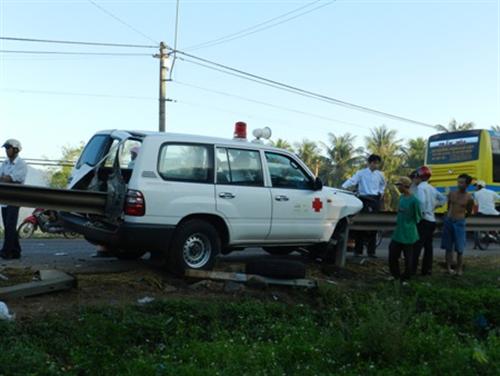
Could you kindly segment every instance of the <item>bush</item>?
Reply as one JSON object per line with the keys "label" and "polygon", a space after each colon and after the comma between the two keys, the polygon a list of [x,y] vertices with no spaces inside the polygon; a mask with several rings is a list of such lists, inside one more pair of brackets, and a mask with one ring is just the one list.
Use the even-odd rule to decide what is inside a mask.
{"label": "bush", "polygon": [[[309,304],[286,304],[247,299],[237,301],[205,300],[172,300],[155,302],[149,305],[120,308],[100,307],[60,315],[54,314],[31,321],[10,323],[0,322],[0,375],[211,375],[215,374],[288,375],[338,374],[343,375],[450,375],[458,372],[462,375],[500,375],[500,335],[498,331],[499,297],[496,287],[479,286],[475,289],[453,288],[443,283],[430,289],[424,284],[412,282],[411,288],[402,288],[397,284],[376,285],[368,291],[361,292],[333,287],[322,288]],[[484,322],[475,319],[481,314]]]}

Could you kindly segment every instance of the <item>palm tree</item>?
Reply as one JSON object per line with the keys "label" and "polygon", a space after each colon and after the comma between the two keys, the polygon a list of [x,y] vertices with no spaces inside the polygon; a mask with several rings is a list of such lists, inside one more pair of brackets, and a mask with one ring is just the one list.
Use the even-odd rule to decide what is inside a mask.
{"label": "palm tree", "polygon": [[436,125],[435,127],[438,131],[443,133],[450,132],[468,130],[474,129],[475,125],[473,122],[465,122],[460,124],[459,125],[455,119],[453,119],[449,122],[448,126],[444,126],[440,124]]}
{"label": "palm tree", "polygon": [[492,127],[491,125],[491,130],[498,132],[500,132],[500,125],[493,125]]}
{"label": "palm tree", "polygon": [[316,142],[305,139],[302,142],[295,145],[297,154],[308,167],[314,172],[316,176],[318,176],[322,160],[320,153],[321,151],[319,147],[317,146]]}
{"label": "palm tree", "polygon": [[294,151],[292,145],[287,141],[283,139],[280,138],[275,141],[271,141],[271,145],[277,148],[283,149],[288,151],[293,152]]}
{"label": "palm tree", "polygon": [[404,162],[405,167],[409,169],[409,170],[413,170],[423,165],[425,160],[426,142],[424,138],[418,137],[420,138],[411,139],[407,141],[407,143],[403,149],[403,152],[405,156],[405,164]]}
{"label": "palm tree", "polygon": [[339,186],[354,172],[355,168],[359,166],[362,157],[363,149],[362,147],[356,147],[354,144],[356,137],[348,133],[339,136],[329,133],[328,136],[328,143],[321,143],[326,152],[327,159],[323,166],[322,176],[327,183],[332,186]]}
{"label": "palm tree", "polygon": [[385,198],[386,206],[390,209],[396,209],[398,194],[392,183],[398,175],[402,174],[403,163],[402,140],[397,138],[397,131],[388,129],[385,125],[371,129],[371,136],[365,137],[366,149],[370,154],[376,154],[382,157],[382,169],[388,183]]}

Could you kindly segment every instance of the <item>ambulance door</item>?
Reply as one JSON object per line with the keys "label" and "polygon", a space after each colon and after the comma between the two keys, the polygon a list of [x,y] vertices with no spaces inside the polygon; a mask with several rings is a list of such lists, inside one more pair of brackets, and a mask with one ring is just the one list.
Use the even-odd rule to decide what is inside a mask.
{"label": "ambulance door", "polygon": [[216,147],[216,209],[225,218],[231,229],[231,243],[244,243],[261,242],[267,238],[271,226],[272,206],[270,189],[265,187],[264,180],[263,166],[260,151],[251,149],[224,147]]}
{"label": "ambulance door", "polygon": [[324,231],[324,224],[326,220],[326,204],[323,190],[314,190],[314,178],[295,160],[290,156],[274,152],[265,152],[266,162],[272,185],[271,189],[273,210],[271,230],[268,240],[296,241],[318,241],[322,238]]}

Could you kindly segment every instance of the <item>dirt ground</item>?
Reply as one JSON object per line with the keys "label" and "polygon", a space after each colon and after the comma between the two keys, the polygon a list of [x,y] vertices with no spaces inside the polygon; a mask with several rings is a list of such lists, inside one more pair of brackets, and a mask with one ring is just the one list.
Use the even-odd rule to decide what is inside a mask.
{"label": "dirt ground", "polygon": [[[272,286],[256,288],[229,283],[210,281],[190,280],[174,277],[165,273],[161,268],[151,265],[139,264],[133,270],[99,273],[101,272],[86,272],[73,274],[77,281],[77,287],[70,290],[31,297],[6,300],[10,311],[16,313],[16,320],[29,320],[35,317],[54,312],[78,309],[83,307],[109,305],[118,306],[133,304],[146,297],[156,299],[183,298],[206,299],[239,299],[243,297],[253,297],[264,300],[271,300],[292,303],[307,300],[310,293],[298,288]],[[345,268],[339,268],[332,265],[325,265],[313,262],[307,264],[307,277],[317,280],[319,284],[326,284],[343,288],[357,288],[388,280],[389,274],[385,259],[361,259],[350,259]],[[0,275],[0,287],[32,281],[34,270],[27,268],[7,268],[0,269],[0,274],[9,279],[4,281]],[[500,272],[500,257],[470,257],[466,259],[466,266],[479,266],[496,267]],[[242,271],[244,266],[237,263],[219,263],[216,269],[223,271]],[[437,261],[434,271],[434,275],[446,274]],[[463,278],[467,278],[467,271]]]}

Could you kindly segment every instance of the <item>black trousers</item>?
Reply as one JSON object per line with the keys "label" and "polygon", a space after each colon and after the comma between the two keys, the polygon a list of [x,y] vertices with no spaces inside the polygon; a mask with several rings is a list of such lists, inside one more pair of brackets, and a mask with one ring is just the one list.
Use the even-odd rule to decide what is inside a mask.
{"label": "black trousers", "polygon": [[10,255],[19,255],[21,252],[21,247],[19,241],[17,230],[17,225],[19,214],[19,207],[9,206],[5,207],[2,207],[2,218],[4,226],[4,241],[2,249],[2,253]]}
{"label": "black trousers", "polygon": [[425,220],[421,220],[417,226],[420,239],[415,243],[413,253],[414,258],[413,261],[413,267],[412,274],[416,274],[417,272],[420,255],[423,247],[424,250],[421,271],[422,275],[428,275],[432,273],[433,253],[433,236],[436,228],[436,224],[437,223]]}
{"label": "black trousers", "polygon": [[[377,231],[353,231],[353,237],[355,241],[355,247],[354,251],[356,255],[362,255],[364,246],[366,243],[367,251],[367,255],[375,255],[376,247],[376,239]],[[359,196],[360,199],[363,203],[363,207],[362,212],[369,213],[376,213],[380,211],[380,196]]]}
{"label": "black trousers", "polygon": [[[414,244],[405,244],[392,240],[389,246],[389,266],[390,272],[393,277],[398,279],[405,280],[409,279],[412,273],[413,255],[413,250]],[[405,269],[403,274],[401,274],[399,261],[402,253],[404,254],[405,262]]]}

